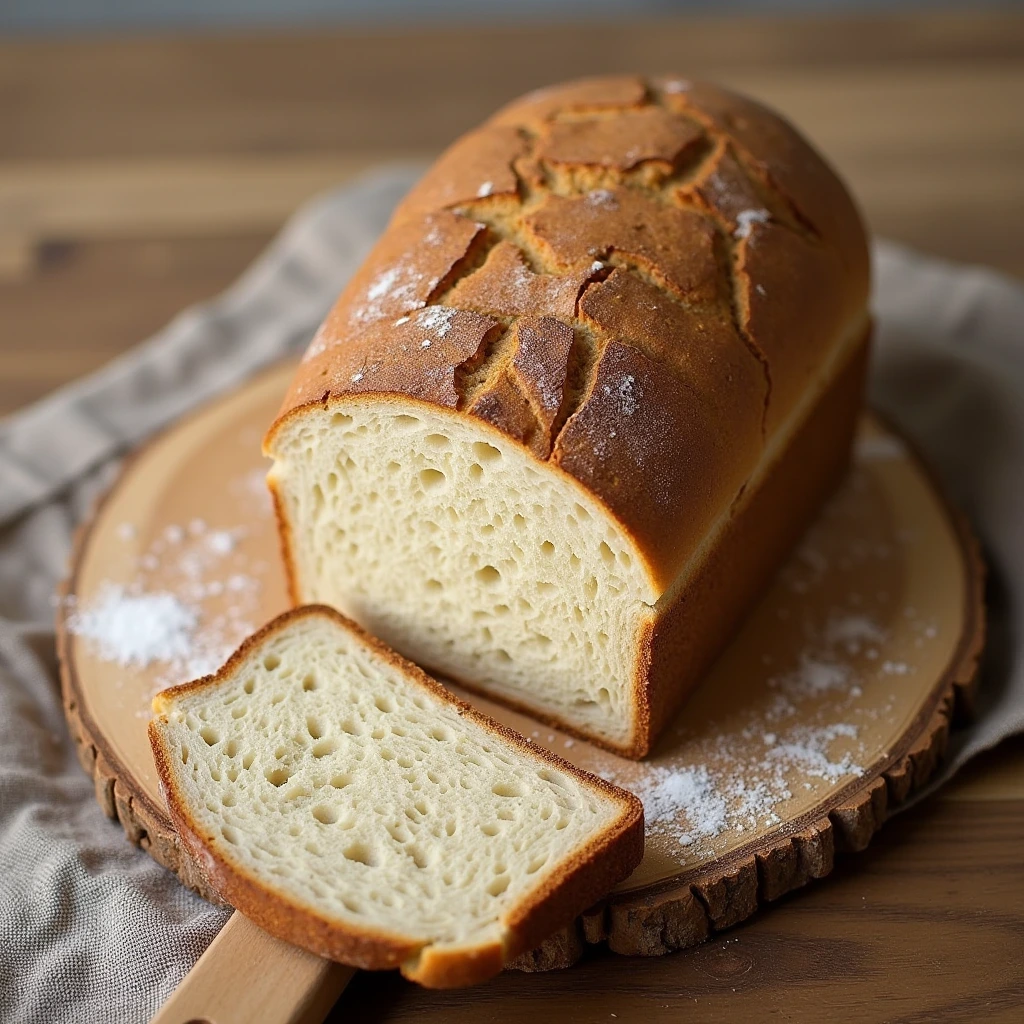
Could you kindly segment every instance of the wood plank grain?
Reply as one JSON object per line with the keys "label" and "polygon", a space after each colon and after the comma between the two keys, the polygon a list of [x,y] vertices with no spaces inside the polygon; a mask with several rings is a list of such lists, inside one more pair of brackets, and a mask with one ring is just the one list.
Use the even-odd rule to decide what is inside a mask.
{"label": "wood plank grain", "polygon": [[342,183],[389,158],[374,154],[355,156],[314,154],[208,158],[169,158],[0,162],[0,237],[78,239],[125,237],[211,236],[238,232],[275,231],[307,198]]}
{"label": "wood plank grain", "polygon": [[[989,13],[834,17],[638,19],[619,22],[363,31],[327,31],[199,38],[104,39],[91,42],[8,42],[0,45],[0,96],[9,96],[0,143],[0,158],[239,153],[243,152],[431,150],[465,130],[505,100],[543,83],[595,72],[675,70],[741,84],[766,72],[807,74],[826,85],[840,71],[854,70],[866,86],[888,67],[909,74],[973,66],[980,69],[1018,66],[1024,43],[1024,16],[1006,11]],[[875,116],[895,124],[889,105],[900,101],[899,92],[889,94]]]}
{"label": "wood plank grain", "polygon": [[32,247],[32,270],[16,280],[0,280],[0,299],[4,328],[0,341],[0,415],[29,402],[81,374],[90,372],[160,329],[186,306],[217,294],[237,277],[270,240],[267,232],[196,239],[107,240],[86,243],[48,242]]}

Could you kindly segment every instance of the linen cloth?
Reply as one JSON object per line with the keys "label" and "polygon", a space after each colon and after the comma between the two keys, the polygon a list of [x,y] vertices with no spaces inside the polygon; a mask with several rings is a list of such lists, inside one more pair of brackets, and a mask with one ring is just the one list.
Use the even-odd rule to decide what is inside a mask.
{"label": "linen cloth", "polygon": [[[192,407],[240,384],[255,371],[305,345],[336,295],[383,228],[392,207],[418,175],[418,167],[390,167],[316,200],[298,213],[266,253],[220,298],[182,313],[162,332],[91,377],[71,385],[0,424],[0,1022],[145,1021],[163,1003],[224,923],[228,914],[204,903],[125,839],[119,825],[105,818],[77,761],[63,718],[54,652],[53,592],[66,567],[72,533],[127,451]],[[883,242],[876,247],[876,308],[879,327],[871,386],[872,401],[919,445],[983,539],[994,577],[990,643],[975,723],[956,732],[938,786],[970,757],[1024,726],[1024,460],[1024,287],[986,269],[951,266]]]}

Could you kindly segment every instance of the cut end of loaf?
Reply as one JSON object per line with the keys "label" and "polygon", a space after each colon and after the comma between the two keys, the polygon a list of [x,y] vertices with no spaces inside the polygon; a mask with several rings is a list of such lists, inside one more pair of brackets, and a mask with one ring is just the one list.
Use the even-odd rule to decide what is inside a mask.
{"label": "cut end of loaf", "polygon": [[633,869],[642,855],[642,809],[636,799],[538,749],[458,701],[440,686],[329,608],[312,607],[285,614],[246,643],[217,675],[164,692],[155,701],[150,736],[169,808],[185,845],[224,898],[273,934],[324,956],[369,969],[397,967],[418,983],[440,988],[480,981],[563,925]]}
{"label": "cut end of loaf", "polygon": [[639,639],[657,598],[634,542],[604,507],[559,468],[536,461],[525,448],[500,433],[423,404],[401,401],[338,401],[286,421],[274,434],[272,485],[278,498],[296,600],[336,606],[417,663],[623,751],[633,751],[642,739],[644,693],[637,693]]}

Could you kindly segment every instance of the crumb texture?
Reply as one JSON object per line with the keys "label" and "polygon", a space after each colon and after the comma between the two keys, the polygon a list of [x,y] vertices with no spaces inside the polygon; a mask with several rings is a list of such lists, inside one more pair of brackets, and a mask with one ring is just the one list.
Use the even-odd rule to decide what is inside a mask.
{"label": "crumb texture", "polygon": [[624,801],[524,751],[460,713],[458,707],[415,682],[337,621],[322,613],[300,617],[262,640],[221,680],[158,699],[157,729],[167,757],[171,786],[209,849],[259,884],[338,927],[382,932],[415,947],[502,943],[508,919],[531,893],[555,880],[575,855],[623,817]]}
{"label": "crumb texture", "polygon": [[291,474],[282,490],[289,521],[298,524],[296,551],[302,600],[335,605],[415,661],[560,719],[577,723],[614,745],[627,744],[635,727],[633,651],[620,640],[635,633],[652,597],[627,541],[589,497],[564,476],[547,473],[522,450],[494,431],[487,442],[473,425],[437,415],[426,406],[397,415],[390,407],[359,403],[347,413],[317,411],[294,422],[284,460]]}

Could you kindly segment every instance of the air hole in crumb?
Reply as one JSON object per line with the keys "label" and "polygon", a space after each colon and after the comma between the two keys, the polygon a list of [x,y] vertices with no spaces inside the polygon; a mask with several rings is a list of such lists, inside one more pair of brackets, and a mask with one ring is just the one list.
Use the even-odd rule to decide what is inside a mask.
{"label": "air hole in crumb", "polygon": [[346,847],[343,851],[343,855],[346,859],[372,867],[376,865],[376,858],[372,849],[366,843],[356,843]]}
{"label": "air hole in crumb", "polygon": [[489,586],[497,583],[501,578],[501,573],[493,566],[487,565],[482,567],[475,572],[475,577],[482,583]]}
{"label": "air hole in crumb", "polygon": [[275,654],[272,653],[265,656],[263,660],[263,667],[268,671],[272,671],[279,667],[281,662],[279,657]]}
{"label": "air hole in crumb", "polygon": [[487,823],[481,826],[481,830],[485,836],[493,837],[499,834],[499,827],[495,824],[491,823]]}
{"label": "air hole in crumb", "polygon": [[306,721],[306,727],[309,734],[313,739],[320,739],[323,733],[322,727],[319,721],[313,716],[307,716]]}
{"label": "air hole in crumb", "polygon": [[377,696],[374,702],[377,709],[383,713],[391,713],[394,709],[394,705],[388,697],[384,696]]}
{"label": "air hole in crumb", "polygon": [[428,579],[425,585],[427,590],[434,591],[440,591],[443,587],[442,583],[436,579]]}
{"label": "air hole in crumb", "polygon": [[[231,714],[233,719],[240,719],[246,714],[248,710],[246,706],[239,705],[233,708]],[[246,685],[250,689],[246,692],[251,692],[252,680],[249,680]]]}
{"label": "air hole in crumb", "polygon": [[482,466],[478,463],[472,463],[469,469],[469,475],[471,479],[476,480],[480,479],[482,476],[484,471]]}
{"label": "air hole in crumb", "polygon": [[445,448],[450,446],[450,439],[444,435],[439,433],[432,433],[425,436],[423,440],[427,444],[436,448]]}
{"label": "air hole in crumb", "polygon": [[353,780],[351,776],[347,774],[339,774],[332,776],[330,782],[331,786],[336,789],[341,789],[346,787],[351,784]]}
{"label": "air hole in crumb", "polygon": [[330,422],[332,427],[346,426],[352,423],[352,417],[346,414],[337,412],[332,415]]}
{"label": "air hole in crumb", "polygon": [[312,753],[315,758],[321,758],[330,754],[337,750],[338,745],[336,740],[332,738],[328,738],[317,741],[312,748]]}
{"label": "air hole in crumb", "polygon": [[531,874],[535,873],[543,867],[547,860],[547,856],[540,857],[536,857],[529,862],[526,871],[527,874]]}
{"label": "air hole in crumb", "polygon": [[279,787],[289,780],[291,773],[286,769],[281,767],[265,771],[265,779],[276,787]]}
{"label": "air hole in crumb", "polygon": [[304,691],[314,691],[317,687],[317,682],[315,676],[312,674],[307,674],[302,681],[302,687]]}
{"label": "air hole in crumb", "polygon": [[180,755],[183,764],[187,764],[189,757],[189,751],[187,747],[182,747]]}
{"label": "air hole in crumb", "polygon": [[518,797],[522,796],[522,790],[516,783],[509,781],[502,781],[492,785],[492,794],[503,797]]}
{"label": "air hole in crumb", "polygon": [[615,560],[615,556],[610,546],[603,540],[598,548],[602,559],[608,565],[614,564]]}
{"label": "air hole in crumb", "polygon": [[[438,726],[433,726],[430,731],[430,735],[435,741],[443,742],[450,739],[450,733],[442,727]],[[432,781],[437,781],[436,779],[432,779]]]}
{"label": "air hole in crumb", "polygon": [[216,729],[209,725],[205,725],[200,731],[200,735],[207,744],[207,745],[212,746],[220,741],[220,736]]}
{"label": "air hole in crumb", "polygon": [[242,765],[243,769],[248,770],[251,766],[254,760],[255,756],[254,752],[250,752],[244,755]]}
{"label": "air hole in crumb", "polygon": [[480,462],[493,462],[499,460],[502,456],[501,451],[495,447],[485,442],[479,441],[473,443],[473,450],[476,457]]}
{"label": "air hole in crumb", "polygon": [[235,757],[238,751],[238,742],[233,738],[228,740],[225,746],[224,753],[229,757]]}
{"label": "air hole in crumb", "polygon": [[226,824],[221,827],[221,832],[225,840],[232,845],[237,845],[240,840],[239,832],[232,826]]}
{"label": "air hole in crumb", "polygon": [[446,482],[446,478],[443,472],[431,468],[427,468],[420,471],[418,477],[420,482],[426,490],[433,490],[438,488]]}
{"label": "air hole in crumb", "polygon": [[502,894],[508,889],[511,880],[509,875],[501,875],[492,880],[487,887],[487,892],[492,896],[496,897]]}
{"label": "air hole in crumb", "polygon": [[407,429],[417,426],[421,422],[417,417],[405,414],[401,414],[396,416],[395,416],[393,421],[396,426]]}
{"label": "air hole in crumb", "polygon": [[565,788],[565,782],[564,778],[553,771],[549,769],[541,769],[537,774],[539,778],[561,788]]}
{"label": "air hole in crumb", "polygon": [[312,809],[313,817],[322,824],[329,825],[335,823],[338,818],[338,813],[333,807],[326,805],[318,805]]}

